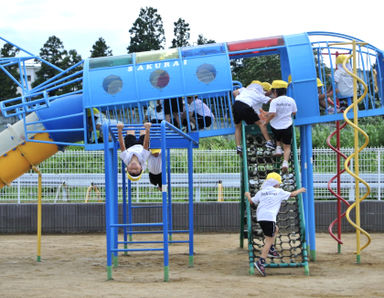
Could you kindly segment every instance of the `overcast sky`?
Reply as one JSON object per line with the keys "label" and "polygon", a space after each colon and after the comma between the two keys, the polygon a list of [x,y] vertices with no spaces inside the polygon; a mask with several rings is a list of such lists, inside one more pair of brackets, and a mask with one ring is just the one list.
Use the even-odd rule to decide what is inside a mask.
{"label": "overcast sky", "polygon": [[157,9],[162,18],[168,47],[173,37],[173,23],[180,17],[190,24],[191,42],[196,42],[198,35],[202,34],[208,39],[213,39],[217,42],[224,42],[314,31],[329,31],[350,35],[368,42],[384,51],[384,35],[382,31],[384,27],[383,13],[381,6],[382,0],[366,0],[362,1],[352,0],[322,0],[318,1],[304,0],[264,0],[227,1],[209,0],[175,1],[167,0],[65,0],[61,1],[43,0],[1,0],[0,36],[38,56],[41,47],[51,35],[59,37],[67,50],[76,49],[83,58],[89,57],[92,45],[102,36],[115,55],[125,54],[130,39],[129,30],[139,15],[140,8],[150,6]]}

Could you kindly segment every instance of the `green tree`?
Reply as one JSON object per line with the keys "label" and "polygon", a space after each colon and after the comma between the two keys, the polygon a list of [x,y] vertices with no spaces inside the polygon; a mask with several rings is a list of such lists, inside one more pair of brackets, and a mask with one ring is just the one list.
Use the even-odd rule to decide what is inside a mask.
{"label": "green tree", "polygon": [[140,9],[139,17],[137,18],[129,32],[131,34],[130,41],[130,45],[127,47],[128,53],[155,50],[164,49],[165,39],[163,24],[161,16],[157,13],[157,9],[150,7]]}
{"label": "green tree", "polygon": [[[13,98],[18,96],[17,89],[17,85],[5,72],[0,69],[0,101],[3,100]],[[3,58],[11,57],[15,57],[20,50],[7,43],[0,49],[0,57]],[[18,68],[17,64],[6,67],[6,69],[14,78],[18,79]]]}
{"label": "green tree", "polygon": [[[65,57],[67,53],[64,48],[62,41],[57,37],[53,35],[49,37],[47,41],[40,50],[40,57],[46,61],[60,68],[63,66],[63,62]],[[45,63],[41,63],[41,66],[40,70],[36,72],[36,79],[31,86],[35,87],[48,80],[48,79],[53,77],[59,73],[59,70],[56,69]],[[49,94],[56,94],[56,92],[52,92]]]}
{"label": "green tree", "polygon": [[[73,66],[82,60],[82,56],[78,54],[76,50],[72,49],[73,50],[69,50],[68,54],[64,57],[63,61],[62,66],[63,69],[67,69]],[[82,89],[82,85],[81,81],[60,88],[59,93],[62,94]],[[69,75],[81,70],[82,66],[81,65],[77,67],[68,72],[66,75]],[[72,77],[70,80],[73,79]]]}
{"label": "green tree", "polygon": [[172,44],[171,48],[189,46],[190,33],[190,29],[189,25],[184,19],[180,18],[175,22],[174,23],[174,34],[175,38],[172,40]]}
{"label": "green tree", "polygon": [[91,58],[108,56],[112,56],[112,51],[109,46],[108,47],[105,41],[101,36],[95,43],[92,47],[91,54]]}
{"label": "green tree", "polygon": [[[82,60],[81,56],[74,50],[66,51],[62,42],[59,38],[55,36],[51,36],[40,50],[40,57],[51,64],[64,70],[72,66]],[[41,68],[36,74],[37,78],[33,84],[32,83],[33,87],[37,86],[51,78],[60,73],[61,71],[45,63],[41,63]],[[65,86],[55,90],[50,91],[49,95],[54,95],[63,94],[80,88],[82,87],[78,83],[70,86]],[[79,69],[74,69],[67,73],[66,72],[65,76],[75,72]]]}
{"label": "green tree", "polygon": [[206,38],[201,34],[199,34],[198,37],[197,41],[197,45],[202,45],[206,44],[215,43],[215,40],[209,40]]}
{"label": "green tree", "polygon": [[249,58],[244,58],[232,61],[231,64],[232,68],[232,72],[234,80],[240,81],[243,85],[247,85],[254,80],[264,81],[271,82],[276,79],[281,79],[280,60],[279,55],[271,55],[269,56],[261,56]]}

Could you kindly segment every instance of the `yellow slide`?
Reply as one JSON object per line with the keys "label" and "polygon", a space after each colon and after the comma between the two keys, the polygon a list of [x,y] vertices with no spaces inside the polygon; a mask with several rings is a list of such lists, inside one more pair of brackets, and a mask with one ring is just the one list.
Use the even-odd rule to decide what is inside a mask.
{"label": "yellow slide", "polygon": [[[14,180],[29,170],[54,154],[58,151],[58,145],[53,144],[30,142],[25,142],[24,121],[23,119],[12,125],[8,125],[8,128],[0,133],[0,189],[9,184]],[[37,134],[28,136],[36,140],[52,141],[48,133],[37,133]],[[36,113],[32,113],[26,117],[26,123],[34,122],[39,120]],[[44,130],[44,126],[41,124],[30,125],[30,130]]]}

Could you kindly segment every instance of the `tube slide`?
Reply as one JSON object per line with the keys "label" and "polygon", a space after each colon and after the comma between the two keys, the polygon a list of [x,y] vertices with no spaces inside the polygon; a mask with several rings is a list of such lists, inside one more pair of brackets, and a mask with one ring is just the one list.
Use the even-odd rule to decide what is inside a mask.
{"label": "tube slide", "polygon": [[[24,121],[23,119],[12,125],[8,124],[8,128],[0,133],[0,189],[6,185],[10,185],[11,182],[40,163],[56,153],[59,149],[58,145],[49,143],[27,142],[24,127]],[[49,107],[32,113],[25,117],[26,123],[34,123],[26,126],[28,131],[58,130],[58,132],[40,132],[28,135],[29,139],[54,142],[70,142],[74,143],[83,140],[84,131],[64,131],[67,129],[81,129],[85,126],[83,125],[82,106],[82,95],[72,95],[54,100]]]}

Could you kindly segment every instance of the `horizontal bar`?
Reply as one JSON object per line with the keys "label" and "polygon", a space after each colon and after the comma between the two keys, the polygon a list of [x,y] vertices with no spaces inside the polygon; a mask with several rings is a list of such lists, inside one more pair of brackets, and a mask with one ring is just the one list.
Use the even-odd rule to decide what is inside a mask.
{"label": "horizontal bar", "polygon": [[161,223],[135,223],[133,224],[112,224],[109,226],[114,227],[137,227],[154,226],[162,226],[165,224]]}
{"label": "horizontal bar", "polygon": [[153,249],[149,248],[148,249],[142,248],[144,249],[111,249],[111,252],[129,252],[129,251],[133,252],[138,251],[136,252],[141,251],[164,251],[164,249],[162,248],[151,248]]}

